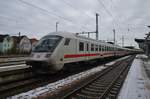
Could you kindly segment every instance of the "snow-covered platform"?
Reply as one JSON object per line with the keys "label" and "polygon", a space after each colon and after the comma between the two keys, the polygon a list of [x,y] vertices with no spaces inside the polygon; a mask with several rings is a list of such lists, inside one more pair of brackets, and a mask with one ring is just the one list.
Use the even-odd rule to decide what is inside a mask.
{"label": "snow-covered platform", "polygon": [[150,99],[150,59],[146,58],[148,57],[144,55],[137,55],[133,62],[128,75],[122,88],[118,97],[118,99]]}

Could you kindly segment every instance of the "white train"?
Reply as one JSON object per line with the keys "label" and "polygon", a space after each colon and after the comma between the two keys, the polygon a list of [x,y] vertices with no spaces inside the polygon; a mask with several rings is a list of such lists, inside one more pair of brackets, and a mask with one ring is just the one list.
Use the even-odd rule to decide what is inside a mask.
{"label": "white train", "polygon": [[68,63],[72,63],[83,62],[101,59],[101,58],[117,56],[122,56],[127,55],[133,53],[133,51],[129,49],[123,48],[120,47],[115,45],[100,41],[99,41],[81,36],[80,36],[76,34],[64,32],[53,32],[43,37],[38,43],[33,50],[30,57],[26,62],[27,65],[31,65],[31,67],[35,70],[41,70],[45,72],[55,72],[60,70],[63,69],[64,64]]}

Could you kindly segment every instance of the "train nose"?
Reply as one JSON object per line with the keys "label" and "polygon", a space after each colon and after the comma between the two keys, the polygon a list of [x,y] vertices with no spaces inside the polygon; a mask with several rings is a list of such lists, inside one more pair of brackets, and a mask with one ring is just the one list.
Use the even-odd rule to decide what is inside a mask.
{"label": "train nose", "polygon": [[45,54],[45,57],[48,58],[52,55],[49,53],[50,54]]}
{"label": "train nose", "polygon": [[51,53],[31,53],[30,58],[34,60],[44,60],[48,59],[51,55]]}

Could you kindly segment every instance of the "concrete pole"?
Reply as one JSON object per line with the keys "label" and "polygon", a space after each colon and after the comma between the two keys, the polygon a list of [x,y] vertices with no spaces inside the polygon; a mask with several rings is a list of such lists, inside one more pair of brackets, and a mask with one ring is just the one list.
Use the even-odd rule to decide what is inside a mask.
{"label": "concrete pole", "polygon": [[115,29],[113,29],[114,37],[114,57],[116,55],[116,51],[115,44],[116,44],[115,37]]}
{"label": "concrete pole", "polygon": [[56,33],[58,30],[58,26],[59,22],[56,22]]}
{"label": "concrete pole", "polygon": [[124,47],[124,36],[122,34],[122,47]]}
{"label": "concrete pole", "polygon": [[97,41],[99,37],[98,32],[99,32],[98,29],[98,18],[99,14],[97,12],[96,14],[96,39]]}

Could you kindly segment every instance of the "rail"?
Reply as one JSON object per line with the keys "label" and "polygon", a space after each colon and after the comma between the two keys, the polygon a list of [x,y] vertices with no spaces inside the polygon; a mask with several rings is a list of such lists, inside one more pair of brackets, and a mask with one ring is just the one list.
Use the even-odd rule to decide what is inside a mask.
{"label": "rail", "polygon": [[126,60],[119,62],[113,66],[108,68],[109,69],[104,70],[104,71],[94,78],[88,81],[82,85],[79,86],[81,87],[76,88],[72,91],[68,93],[64,96],[63,95],[62,99],[107,99],[105,98],[112,99],[116,99],[117,95],[126,76],[130,67],[130,65],[132,62],[134,58],[133,56],[128,59],[124,59]]}

